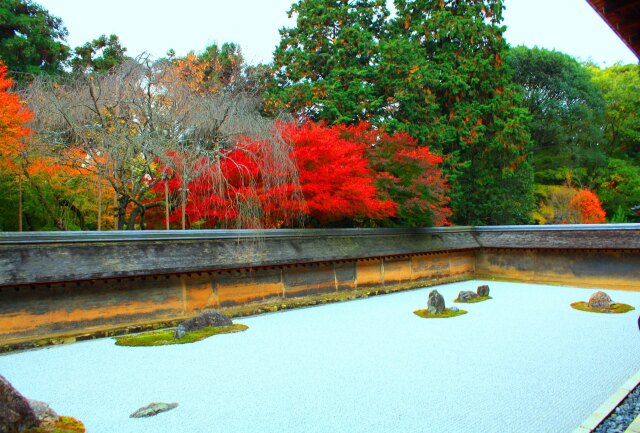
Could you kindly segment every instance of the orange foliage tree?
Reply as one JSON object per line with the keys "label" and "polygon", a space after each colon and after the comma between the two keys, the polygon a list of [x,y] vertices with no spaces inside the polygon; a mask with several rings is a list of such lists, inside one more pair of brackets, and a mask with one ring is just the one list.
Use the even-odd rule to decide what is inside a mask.
{"label": "orange foliage tree", "polygon": [[571,200],[569,204],[569,207],[577,211],[579,215],[580,223],[587,224],[591,224],[606,223],[606,214],[603,208],[600,200],[595,193],[587,189],[580,189],[577,193]]}
{"label": "orange foliage tree", "polygon": [[7,75],[7,68],[4,64],[0,62],[0,147],[3,156],[2,162],[12,169],[17,169],[18,160],[26,148],[23,139],[32,132],[26,124],[33,118],[33,114],[24,103],[23,104],[18,95],[9,91],[14,82]]}
{"label": "orange foliage tree", "polygon": [[397,204],[382,195],[376,184],[376,174],[371,168],[366,157],[367,145],[346,135],[342,127],[332,127],[307,121],[299,125],[291,123],[282,125],[284,139],[292,145],[293,157],[297,164],[302,191],[310,217],[322,226],[340,223],[344,225],[352,225],[367,220],[381,220],[397,215]]}
{"label": "orange foliage tree", "polygon": [[32,132],[27,126],[27,123],[33,118],[33,114],[20,99],[18,95],[9,91],[14,82],[7,75],[7,67],[0,61],[0,151],[2,155],[1,165],[4,170],[17,175],[18,181],[18,230],[22,232],[22,177],[21,173],[26,164],[24,139]]}

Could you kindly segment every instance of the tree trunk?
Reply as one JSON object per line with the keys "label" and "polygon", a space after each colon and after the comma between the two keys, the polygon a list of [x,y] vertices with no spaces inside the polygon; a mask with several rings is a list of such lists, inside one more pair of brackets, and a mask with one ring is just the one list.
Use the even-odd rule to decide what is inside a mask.
{"label": "tree trunk", "polygon": [[186,230],[186,188],[182,188],[181,193],[182,214],[182,230]]}
{"label": "tree trunk", "polygon": [[170,230],[169,215],[169,195],[168,180],[165,179],[165,208],[165,218],[166,230]]}
{"label": "tree trunk", "polygon": [[21,174],[18,174],[18,232],[22,232],[23,230],[22,219],[23,219],[22,212],[22,178]]}
{"label": "tree trunk", "polygon": [[98,178],[98,205],[97,226],[97,230],[101,232],[102,212],[102,181],[99,175]]}

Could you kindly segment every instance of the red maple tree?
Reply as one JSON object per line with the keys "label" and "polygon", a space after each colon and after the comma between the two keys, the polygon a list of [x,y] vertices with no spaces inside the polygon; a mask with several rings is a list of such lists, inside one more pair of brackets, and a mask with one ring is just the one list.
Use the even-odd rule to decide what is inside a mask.
{"label": "red maple tree", "polygon": [[317,124],[307,120],[301,124],[288,123],[281,126],[283,137],[293,147],[293,157],[297,165],[301,188],[308,210],[308,215],[322,226],[340,222],[350,224],[349,220],[360,220],[364,219],[379,220],[397,215],[397,205],[390,200],[382,198],[380,192],[375,184],[376,177],[366,157],[367,145],[343,134],[344,130],[341,126],[331,127],[321,123]]}
{"label": "red maple tree", "polygon": [[587,189],[580,189],[575,196],[574,195],[569,204],[569,208],[578,212],[579,213],[580,223],[587,224],[597,224],[606,222],[606,213],[602,206],[601,202],[595,193]]}
{"label": "red maple tree", "polygon": [[12,79],[6,76],[7,68],[4,64],[0,62],[0,150],[3,156],[2,161],[12,170],[16,168],[17,159],[25,151],[25,146],[22,140],[32,132],[26,125],[33,117],[33,113],[23,104],[18,95],[9,91],[13,83]]}

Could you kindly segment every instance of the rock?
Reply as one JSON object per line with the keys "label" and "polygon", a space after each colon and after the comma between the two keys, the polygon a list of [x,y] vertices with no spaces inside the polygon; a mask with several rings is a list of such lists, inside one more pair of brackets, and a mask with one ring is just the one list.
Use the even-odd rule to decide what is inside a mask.
{"label": "rock", "polygon": [[477,296],[480,297],[484,297],[489,296],[489,286],[487,285],[482,285],[477,287]]}
{"label": "rock", "polygon": [[455,312],[459,312],[459,309],[456,307],[452,307],[448,309],[450,310],[448,311]]}
{"label": "rock", "polygon": [[611,298],[603,291],[598,291],[591,296],[588,302],[588,307],[594,309],[603,309],[611,307],[612,302]]}
{"label": "rock", "polygon": [[460,291],[458,297],[458,301],[463,302],[467,302],[472,299],[478,297],[478,296],[475,292],[471,291]]}
{"label": "rock", "polygon": [[219,327],[230,326],[233,324],[230,318],[223,314],[215,310],[206,310],[198,316],[187,320],[178,325],[174,333],[174,339],[181,339],[187,332],[199,330],[209,327]]}
{"label": "rock", "polygon": [[434,289],[429,293],[428,300],[428,314],[435,314],[443,312],[445,309],[445,302],[443,297],[438,291]]}
{"label": "rock", "polygon": [[167,403],[155,402],[148,405],[137,410],[129,416],[132,418],[137,418],[154,416],[160,413],[168,411],[173,409],[177,407],[179,403]]}
{"label": "rock", "polygon": [[34,427],[38,427],[38,421],[34,412],[27,399],[14,388],[4,377],[0,375],[0,432],[7,433],[16,433]]}
{"label": "rock", "polygon": [[27,400],[36,417],[40,425],[50,425],[56,423],[60,419],[59,415],[46,403],[41,401],[33,400]]}

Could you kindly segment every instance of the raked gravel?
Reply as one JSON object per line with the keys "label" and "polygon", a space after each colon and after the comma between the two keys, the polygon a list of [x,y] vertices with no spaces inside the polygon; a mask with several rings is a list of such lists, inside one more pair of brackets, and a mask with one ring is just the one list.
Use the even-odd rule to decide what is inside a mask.
{"label": "raked gravel", "polygon": [[[640,368],[640,335],[637,324],[640,307],[639,292],[607,291],[615,301],[633,305],[637,310],[621,315],[592,314],[571,309],[570,302],[585,301],[596,290],[498,282],[474,281],[438,286],[449,307],[460,290],[475,290],[479,284],[490,284],[492,300],[462,306],[469,314],[449,319],[421,319],[411,312],[425,307],[430,288],[360,300],[236,320],[250,326],[246,332],[216,336],[194,344],[146,348],[117,347],[111,338],[0,356],[0,373],[27,397],[48,402],[59,413],[76,417],[85,423],[88,433],[282,433],[411,432],[554,433],[571,432]],[[133,411],[152,402],[178,402],[178,408],[145,420],[128,418]]]}

